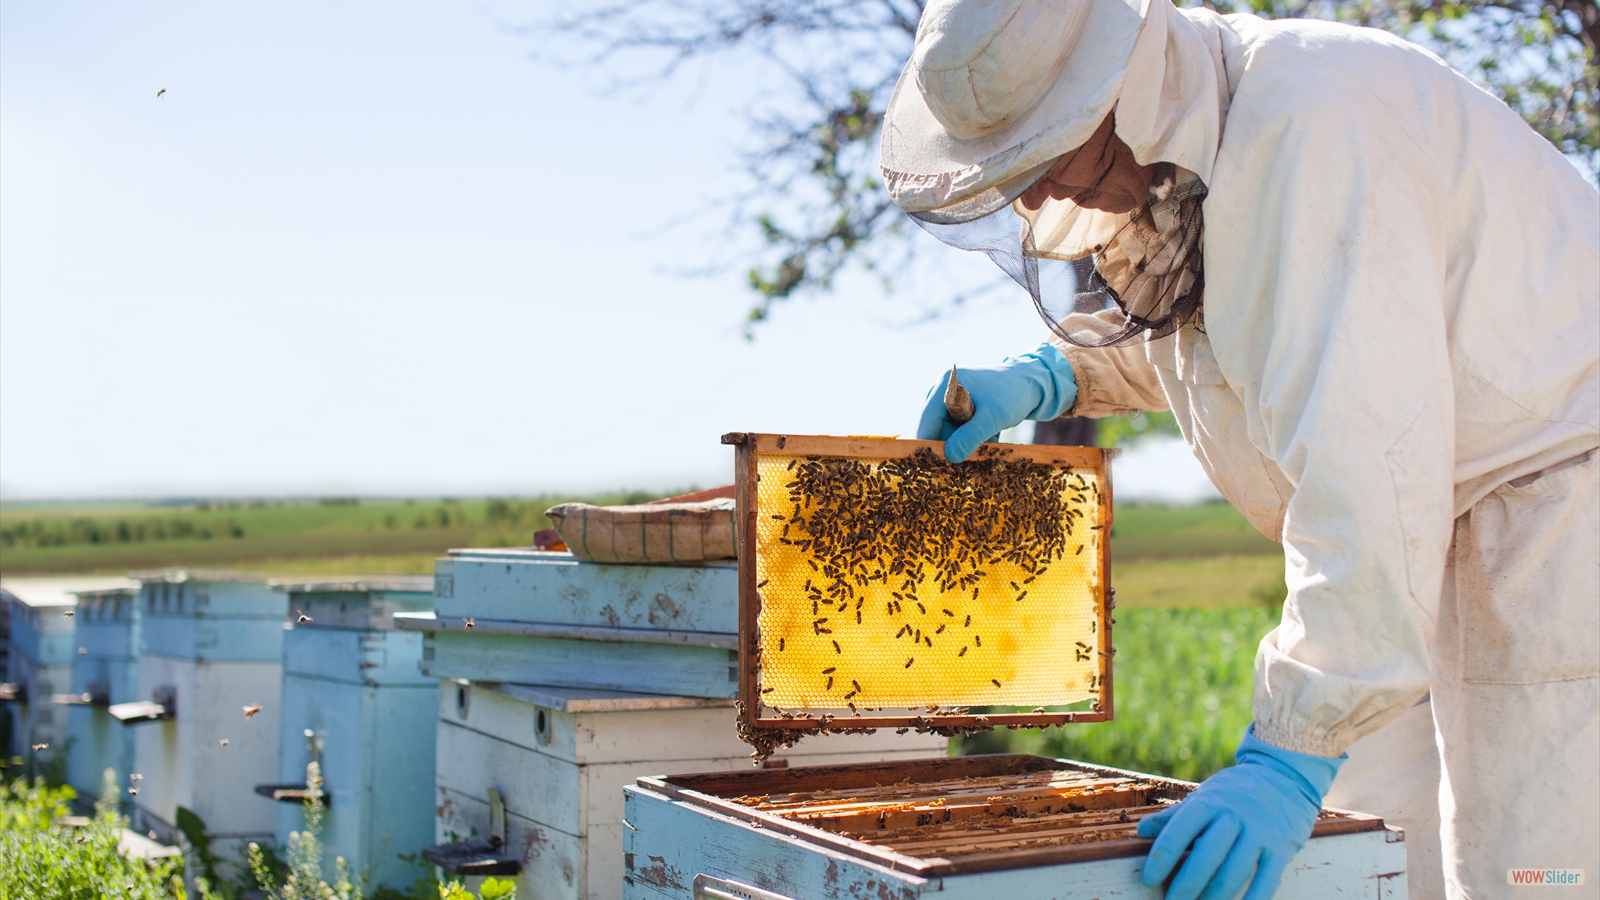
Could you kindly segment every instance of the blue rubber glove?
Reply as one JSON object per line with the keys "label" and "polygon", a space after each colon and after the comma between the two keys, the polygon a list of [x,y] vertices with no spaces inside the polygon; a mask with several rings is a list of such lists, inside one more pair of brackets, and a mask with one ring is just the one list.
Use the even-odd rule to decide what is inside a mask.
{"label": "blue rubber glove", "polygon": [[1346,757],[1334,759],[1301,754],[1273,747],[1255,738],[1252,723],[1236,753],[1237,765],[1218,771],[1180,803],[1139,821],[1138,836],[1156,839],[1143,869],[1143,884],[1155,887],[1168,877],[1186,850],[1190,852],[1166,893],[1166,900],[1231,900],[1248,881],[1252,884],[1242,900],[1271,900],[1290,860],[1308,839],[1325,794]]}
{"label": "blue rubber glove", "polygon": [[1071,366],[1060,350],[1045,342],[1037,350],[1004,360],[999,366],[958,369],[958,381],[969,393],[976,407],[973,418],[959,427],[949,420],[944,398],[949,376],[948,372],[930,392],[916,434],[921,440],[946,440],[945,455],[950,462],[963,462],[981,443],[994,439],[1003,430],[1028,419],[1052,420],[1069,410],[1076,399],[1077,387]]}

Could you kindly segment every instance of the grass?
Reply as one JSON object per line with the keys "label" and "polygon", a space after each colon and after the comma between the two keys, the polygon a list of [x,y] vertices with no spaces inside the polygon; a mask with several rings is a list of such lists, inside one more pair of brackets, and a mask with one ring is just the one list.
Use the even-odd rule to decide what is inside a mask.
{"label": "grass", "polygon": [[[431,560],[452,548],[479,546],[527,546],[537,531],[551,526],[543,511],[558,503],[576,500],[605,504],[642,502],[663,495],[636,491],[583,496],[548,495],[524,499],[359,500],[342,498],[295,502],[202,502],[184,505],[96,509],[34,505],[0,509],[0,570],[9,574],[114,572],[165,566],[228,566],[266,572],[431,572]],[[356,564],[362,568],[330,568]]]}
{"label": "grass", "polygon": [[1112,571],[1117,609],[1186,607],[1201,608],[1258,607],[1280,603],[1286,593],[1282,556],[1233,556],[1114,562]]}

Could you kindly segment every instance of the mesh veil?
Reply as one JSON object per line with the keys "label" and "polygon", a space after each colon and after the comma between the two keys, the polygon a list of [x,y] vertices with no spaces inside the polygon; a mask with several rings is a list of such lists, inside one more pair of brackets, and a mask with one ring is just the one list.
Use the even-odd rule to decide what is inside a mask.
{"label": "mesh veil", "polygon": [[1105,347],[1165,337],[1196,316],[1203,298],[1202,206],[1207,190],[1197,175],[1168,163],[1157,164],[1147,203],[1131,213],[1113,214],[1078,207],[1068,201],[1049,201],[1038,211],[1028,211],[1015,201],[1054,165],[1054,161],[957,205],[911,215],[923,229],[950,246],[984,253],[1029,293],[1046,325],[1062,340],[1081,347]]}

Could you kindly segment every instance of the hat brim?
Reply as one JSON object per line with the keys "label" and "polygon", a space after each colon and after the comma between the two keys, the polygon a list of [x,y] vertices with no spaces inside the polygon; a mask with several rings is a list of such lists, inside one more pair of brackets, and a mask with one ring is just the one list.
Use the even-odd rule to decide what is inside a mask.
{"label": "hat brim", "polygon": [[1084,143],[1113,108],[1127,73],[1127,66],[1143,22],[1142,0],[1093,0],[1080,38],[1045,97],[1021,119],[997,132],[970,140],[955,139],[935,117],[918,87],[909,61],[903,71],[888,104],[882,134],[880,163],[891,199],[907,213],[928,212],[970,201],[1001,186],[1013,186],[1029,174]]}

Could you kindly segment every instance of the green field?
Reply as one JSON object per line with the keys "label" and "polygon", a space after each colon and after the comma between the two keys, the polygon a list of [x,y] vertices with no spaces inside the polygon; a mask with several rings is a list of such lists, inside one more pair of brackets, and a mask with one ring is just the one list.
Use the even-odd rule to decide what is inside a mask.
{"label": "green field", "polygon": [[[530,498],[363,500],[343,498],[303,501],[209,502],[105,508],[41,505],[0,507],[0,571],[8,573],[110,573],[166,566],[231,567],[270,574],[423,573],[432,571],[432,561],[454,547],[528,546],[534,532],[550,526],[542,511],[562,501],[577,500],[599,503],[640,502],[663,495],[637,491],[585,496],[550,495]],[[1112,536],[1112,552],[1121,601],[1131,605],[1241,605],[1264,577],[1275,578],[1263,561],[1278,554],[1278,546],[1257,534],[1231,506],[1219,503],[1188,507],[1125,506],[1118,509]],[[1218,556],[1234,560],[1218,565]]]}
{"label": "green field", "polygon": [[431,573],[433,560],[452,547],[528,546],[535,532],[551,526],[543,511],[569,499],[608,504],[642,502],[664,494],[636,491],[584,496],[552,495],[521,499],[450,499],[360,500],[345,497],[306,501],[205,502],[182,505],[99,508],[39,506],[0,506],[0,570],[8,574],[114,572],[166,566],[225,566],[272,574],[387,573]]}

